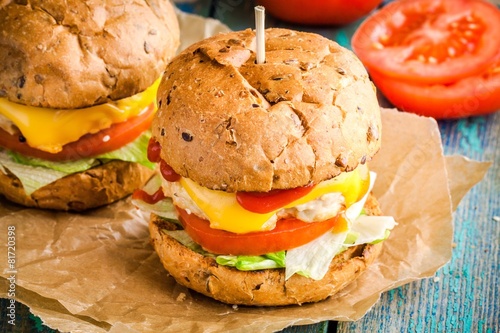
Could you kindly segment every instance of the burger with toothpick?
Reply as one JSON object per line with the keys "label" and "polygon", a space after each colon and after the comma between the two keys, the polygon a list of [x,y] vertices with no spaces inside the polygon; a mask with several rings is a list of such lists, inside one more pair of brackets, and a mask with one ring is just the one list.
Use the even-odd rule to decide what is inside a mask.
{"label": "burger with toothpick", "polygon": [[153,122],[147,158],[158,164],[159,174],[142,189],[134,192],[134,204],[151,214],[150,229],[152,242],[165,268],[178,283],[217,300],[230,304],[265,306],[287,305],[321,301],[336,293],[359,276],[377,257],[389,232],[396,224],[392,217],[383,216],[371,189],[377,175],[368,169],[369,162],[381,147],[381,119],[375,89],[360,61],[349,51],[320,35],[283,29],[265,29],[265,61],[257,62],[256,33],[251,29],[217,35],[194,44],[173,59],[164,74],[158,90],[158,110]]}

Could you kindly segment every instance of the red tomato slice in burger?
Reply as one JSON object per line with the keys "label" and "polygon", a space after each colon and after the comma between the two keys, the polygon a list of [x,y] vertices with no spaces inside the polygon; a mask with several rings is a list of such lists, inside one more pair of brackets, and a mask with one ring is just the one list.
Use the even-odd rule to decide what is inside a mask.
{"label": "red tomato slice in burger", "polygon": [[483,74],[462,79],[454,83],[446,85],[440,84],[430,85],[407,82],[388,77],[374,71],[370,71],[371,77],[377,86],[390,102],[402,110],[436,118],[437,119],[466,117],[476,115],[482,115],[494,112],[500,109],[500,55],[497,61]]}
{"label": "red tomato slice in burger", "polygon": [[118,149],[134,140],[146,130],[150,127],[154,114],[154,106],[152,103],[146,111],[137,116],[126,121],[114,124],[110,127],[93,134],[87,134],[81,137],[78,141],[67,144],[63,146],[63,150],[54,154],[30,147],[25,141],[20,140],[20,134],[12,135],[0,128],[0,146],[27,156],[39,158],[54,161],[67,161],[96,156],[102,154]]}
{"label": "red tomato slice in burger", "polygon": [[367,68],[385,75],[401,79],[424,83],[450,83],[468,76],[480,74],[488,67],[500,48],[500,39],[498,35],[500,28],[500,9],[485,0],[402,0],[392,2],[363,22],[353,36],[352,48]]}
{"label": "red tomato slice in burger", "polygon": [[180,220],[183,225],[185,230],[195,242],[199,244],[208,251],[218,254],[247,255],[260,255],[294,248],[305,244],[320,236],[335,227],[341,232],[347,228],[345,220],[339,217],[334,218],[321,222],[307,223],[294,218],[289,219],[279,220],[273,230],[243,234],[237,234],[222,230],[210,228],[209,221],[200,218],[194,214],[189,214],[184,210],[177,208]]}

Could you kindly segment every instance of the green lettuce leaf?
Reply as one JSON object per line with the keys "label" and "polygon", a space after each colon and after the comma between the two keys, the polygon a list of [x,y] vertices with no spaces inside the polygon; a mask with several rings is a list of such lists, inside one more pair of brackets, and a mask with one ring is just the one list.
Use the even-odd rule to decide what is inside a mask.
{"label": "green lettuce leaf", "polygon": [[162,232],[166,234],[175,239],[183,245],[195,252],[206,256],[216,256],[204,250],[203,249],[200,245],[193,241],[189,235],[183,230],[167,230],[163,229]]}
{"label": "green lettuce leaf", "polygon": [[194,252],[207,256],[215,257],[217,263],[221,265],[233,267],[239,270],[246,271],[267,269],[280,268],[285,267],[285,251],[281,251],[260,256],[240,255],[239,256],[233,255],[216,255],[204,250],[200,245],[193,241],[191,237],[183,230],[177,230],[173,231],[167,230],[162,230],[162,232],[170,236]]}
{"label": "green lettuce leaf", "polygon": [[7,175],[9,171],[19,178],[27,195],[29,195],[38,189],[57,180],[67,175],[67,173],[42,167],[25,165],[14,162],[6,152],[0,150],[0,171]]}
{"label": "green lettuce leaf", "polygon": [[10,151],[0,151],[0,171],[7,173],[6,169],[19,178],[27,195],[29,195],[38,189],[56,180],[64,177],[70,174],[84,171],[101,164],[114,160],[119,160],[139,163],[154,170],[155,165],[148,160],[146,152],[151,133],[146,132],[132,142],[114,151],[100,155],[94,158],[86,158],[75,161],[63,162],[55,162],[37,158],[29,157]]}
{"label": "green lettuce leaf", "polygon": [[218,255],[216,258],[217,264],[238,268],[236,269],[244,271],[257,270],[279,268],[285,267],[285,251],[278,251],[280,252],[266,254],[266,255],[257,256],[241,255],[237,256],[233,255]]}
{"label": "green lettuce leaf", "polygon": [[[75,161],[60,162],[56,162],[32,157],[25,156],[18,153],[12,151],[8,151],[7,155],[8,154],[15,163],[28,167],[40,167],[45,169],[49,169],[54,171],[58,171],[67,175],[73,173],[84,171],[90,168],[99,164],[99,161],[95,159],[83,159]],[[10,170],[15,174],[17,175],[14,171]]]}
{"label": "green lettuce leaf", "polygon": [[362,215],[352,224],[351,232],[356,234],[357,237],[353,245],[357,245],[362,244],[369,243],[373,244],[380,241],[384,240],[388,237],[390,232],[396,225],[394,218],[390,216],[374,216]]}
{"label": "green lettuce leaf", "polygon": [[368,243],[373,244],[385,240],[389,234],[388,230],[393,229],[396,224],[392,216],[374,216],[360,215],[353,223],[350,231],[339,233],[328,232],[316,239],[300,247],[289,250],[286,256],[286,280],[296,273],[318,280],[322,279],[327,272],[331,261],[335,256],[351,246]]}
{"label": "green lettuce leaf", "polygon": [[135,140],[119,149],[100,155],[94,158],[103,161],[116,160],[120,160],[129,162],[133,162],[141,164],[151,169],[155,169],[155,163],[150,162],[147,158],[147,154],[146,154],[151,133],[148,130]]}
{"label": "green lettuce leaf", "polygon": [[31,157],[26,156],[12,151],[7,152],[14,162],[25,165],[30,166],[44,167],[50,169],[63,172],[67,174],[82,172],[102,163],[112,160],[119,160],[139,163],[148,167],[154,170],[154,163],[151,163],[147,158],[146,153],[149,140],[151,135],[148,131],[132,142],[116,150],[90,158],[85,158],[74,161],[61,162],[57,162]]}

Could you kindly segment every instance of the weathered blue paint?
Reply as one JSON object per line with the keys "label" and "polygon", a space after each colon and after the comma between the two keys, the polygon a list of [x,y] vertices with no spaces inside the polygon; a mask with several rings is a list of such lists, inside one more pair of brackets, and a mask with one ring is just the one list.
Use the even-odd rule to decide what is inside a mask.
{"label": "weathered blue paint", "polygon": [[458,129],[462,136],[460,143],[461,148],[467,150],[472,150],[477,152],[481,152],[483,151],[481,138],[479,137],[479,133],[484,132],[484,126],[486,122],[484,117],[472,117],[470,118],[460,119],[457,123]]}
{"label": "weathered blue paint", "polygon": [[351,48],[350,39],[344,30],[340,30],[336,35],[335,38],[337,43],[344,47],[349,48]]}

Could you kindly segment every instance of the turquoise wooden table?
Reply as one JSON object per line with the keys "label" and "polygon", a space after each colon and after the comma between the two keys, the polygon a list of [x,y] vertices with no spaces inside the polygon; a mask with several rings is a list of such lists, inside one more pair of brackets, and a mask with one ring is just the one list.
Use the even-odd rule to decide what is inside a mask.
{"label": "turquoise wooden table", "polygon": [[[451,261],[436,273],[434,277],[414,282],[384,293],[379,302],[358,322],[323,322],[311,325],[285,328],[282,332],[336,332],[340,333],[355,332],[476,332],[491,333],[500,332],[500,260],[499,256],[500,230],[500,112],[491,115],[439,122],[445,155],[459,154],[475,160],[493,162],[484,180],[473,188],[462,201],[454,215],[454,247]],[[254,27],[253,16],[253,2],[240,0],[195,0],[177,1],[177,6],[182,10],[218,19],[234,30]],[[55,332],[41,324],[40,320],[29,313],[29,309],[17,303],[17,324],[14,328],[6,323],[7,300],[1,299],[0,332]],[[267,16],[266,27],[284,27],[319,33],[350,48],[350,38],[360,21],[339,28],[329,27],[311,27],[286,24]],[[381,105],[390,106],[382,97]]]}

